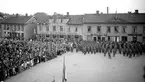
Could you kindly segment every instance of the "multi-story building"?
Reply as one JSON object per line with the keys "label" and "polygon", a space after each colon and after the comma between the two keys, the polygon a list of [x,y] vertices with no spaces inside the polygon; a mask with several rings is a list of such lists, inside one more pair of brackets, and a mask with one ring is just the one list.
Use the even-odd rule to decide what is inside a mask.
{"label": "multi-story building", "polygon": [[40,37],[41,36],[49,38],[60,38],[75,39],[81,38],[84,40],[88,40],[92,41],[103,40],[122,41],[145,41],[145,13],[138,13],[138,10],[136,10],[135,13],[105,13],[107,14],[99,13],[98,11],[94,14],[76,15],[69,15],[69,13],[66,15],[55,14],[51,16],[49,15],[48,17],[48,15],[41,17],[36,17],[37,21],[37,33]]}
{"label": "multi-story building", "polygon": [[83,31],[83,27],[82,29],[83,24],[82,19],[83,21],[83,15],[72,15],[71,14],[70,19],[67,24],[68,25],[67,30],[68,28],[67,35],[68,33],[68,38],[75,39],[73,40],[82,39],[83,33],[82,35]]}
{"label": "multi-story building", "polygon": [[36,20],[35,18],[31,16],[26,16],[28,15],[24,16],[21,16],[17,14],[16,16],[10,17],[1,22],[2,36],[3,37],[11,38],[22,39],[29,39],[35,36],[34,34],[34,30],[36,27],[36,23],[35,25]]}
{"label": "multi-story building", "polygon": [[46,15],[44,16],[43,14],[43,17],[39,17],[37,16],[35,17],[37,21],[37,36],[40,37],[50,38],[53,39],[51,38],[56,39],[64,38],[67,39],[65,38],[70,39],[81,38],[82,32],[82,27],[79,25],[82,25],[81,18],[84,16],[78,16],[80,15],[74,16],[70,16],[68,12],[67,15],[62,15],[55,13],[53,13],[55,14],[51,16]]}
{"label": "multi-story building", "polygon": [[121,41],[145,41],[145,13],[138,13],[138,10],[136,10],[135,13],[124,13],[126,14],[120,13],[109,14],[105,14],[99,13],[97,10],[96,14],[85,14],[83,20],[83,39],[86,40],[96,41],[99,40],[104,40]]}
{"label": "multi-story building", "polygon": [[[138,13],[138,10],[135,10],[135,13],[105,13],[107,14],[99,13],[98,10],[95,14],[75,15],[69,15],[69,13],[66,14],[68,15],[62,15],[55,13],[53,14],[55,15],[48,15],[41,13],[37,15],[31,16],[16,16],[10,17],[1,22],[1,33],[2,37],[9,37],[23,39],[23,38],[27,39],[32,38],[36,33],[37,37],[43,37],[51,39],[58,39],[63,38],[73,40],[80,39],[94,41],[101,40],[101,41],[105,40],[120,41],[145,41],[145,13]],[[36,30],[35,28],[36,26]]]}

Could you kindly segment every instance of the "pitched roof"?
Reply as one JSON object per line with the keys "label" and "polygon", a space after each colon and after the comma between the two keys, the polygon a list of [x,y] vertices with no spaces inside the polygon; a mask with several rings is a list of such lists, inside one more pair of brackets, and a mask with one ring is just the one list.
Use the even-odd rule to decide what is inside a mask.
{"label": "pitched roof", "polygon": [[83,24],[83,20],[82,22],[83,18],[84,15],[72,15],[71,14],[70,19],[67,24],[72,25],[78,25]]}
{"label": "pitched roof", "polygon": [[37,21],[37,23],[47,23],[49,20],[49,16],[38,16],[36,17],[35,17]]}
{"label": "pitched roof", "polygon": [[71,16],[67,15],[55,14],[57,15],[52,15],[48,18],[53,19],[67,19]]}
{"label": "pitched roof", "polygon": [[49,23],[49,19],[56,19],[54,20],[59,19],[67,19],[71,18],[67,15],[62,15],[58,14],[54,15],[49,15],[41,13],[38,13],[34,15],[35,19],[36,17],[37,23]]}
{"label": "pitched roof", "polygon": [[120,13],[122,14],[116,13],[118,14],[85,14],[83,22],[86,23],[134,23],[132,24],[139,23],[145,23],[145,13],[133,14],[129,14],[125,13],[127,14]]}
{"label": "pitched roof", "polygon": [[2,22],[3,24],[7,23],[12,24],[24,24],[33,16],[17,16],[13,17],[10,17],[6,19],[3,21]]}
{"label": "pitched roof", "polygon": [[0,24],[2,22],[4,18],[2,17],[4,16],[0,15]]}

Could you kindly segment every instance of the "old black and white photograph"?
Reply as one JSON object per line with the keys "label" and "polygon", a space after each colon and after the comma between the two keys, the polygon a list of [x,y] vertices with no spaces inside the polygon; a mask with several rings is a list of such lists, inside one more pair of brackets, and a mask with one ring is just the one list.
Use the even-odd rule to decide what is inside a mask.
{"label": "old black and white photograph", "polygon": [[0,0],[0,82],[145,82],[145,5],[145,0]]}

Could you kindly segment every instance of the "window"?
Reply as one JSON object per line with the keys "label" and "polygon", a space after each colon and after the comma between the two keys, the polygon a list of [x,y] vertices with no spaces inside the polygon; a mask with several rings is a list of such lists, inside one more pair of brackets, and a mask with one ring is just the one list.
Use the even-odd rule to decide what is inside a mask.
{"label": "window", "polygon": [[20,27],[22,26],[18,25],[17,27],[19,32],[20,31]]}
{"label": "window", "polygon": [[46,26],[46,30],[49,31],[49,26]]}
{"label": "window", "polygon": [[119,32],[119,26],[114,26],[114,32],[117,33]]}
{"label": "window", "polygon": [[24,37],[24,33],[22,33],[21,36]]}
{"label": "window", "polygon": [[63,31],[63,27],[61,25],[60,27],[60,31]]}
{"label": "window", "polygon": [[72,36],[68,35],[68,39],[69,38]]}
{"label": "window", "polygon": [[88,32],[91,32],[91,26],[88,26]]}
{"label": "window", "polygon": [[10,35],[10,32],[8,32],[8,35]]}
{"label": "window", "polygon": [[56,26],[53,26],[53,31],[56,31]]}
{"label": "window", "polygon": [[78,30],[78,28],[76,26],[75,32],[79,31]]}
{"label": "window", "polygon": [[16,29],[16,25],[14,25],[14,31],[18,30]]}
{"label": "window", "polygon": [[145,43],[145,36],[143,36],[143,40]]}
{"label": "window", "polygon": [[111,26],[107,26],[107,33],[111,33]]}
{"label": "window", "polygon": [[60,35],[60,38],[64,38],[64,36],[62,35]]}
{"label": "window", "polygon": [[122,36],[122,41],[127,41],[127,36]]}
{"label": "window", "polygon": [[59,19],[61,20],[61,23],[63,23],[63,19]]}
{"label": "window", "polygon": [[97,31],[98,33],[101,32],[101,26],[97,26]]}
{"label": "window", "polygon": [[75,38],[79,38],[79,36],[77,35],[75,35]]}
{"label": "window", "polygon": [[56,23],[56,19],[54,17],[53,22],[54,23]]}
{"label": "window", "polygon": [[17,34],[19,39],[20,36],[20,33]]}
{"label": "window", "polygon": [[68,32],[70,32],[70,26],[68,29]]}
{"label": "window", "polygon": [[108,41],[110,41],[110,36],[108,36]]}
{"label": "window", "polygon": [[46,35],[46,37],[49,37],[49,35]]}
{"label": "window", "polygon": [[56,38],[56,35],[53,35],[53,38]]}
{"label": "window", "polygon": [[137,26],[132,26],[133,33],[137,33]]}
{"label": "window", "polygon": [[137,41],[137,36],[132,36],[133,40],[133,41]]}
{"label": "window", "polygon": [[143,32],[145,35],[145,26],[143,26]]}
{"label": "window", "polygon": [[9,30],[9,25],[7,25],[7,30]]}
{"label": "window", "polygon": [[122,26],[122,33],[126,33],[126,29],[127,27],[126,26]]}

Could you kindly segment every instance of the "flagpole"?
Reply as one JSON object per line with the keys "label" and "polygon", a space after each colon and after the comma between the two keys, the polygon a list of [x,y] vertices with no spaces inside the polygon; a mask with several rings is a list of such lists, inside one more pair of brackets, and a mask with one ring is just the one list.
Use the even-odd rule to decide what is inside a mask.
{"label": "flagpole", "polygon": [[63,71],[62,75],[63,73],[62,78],[62,82],[66,82],[65,73],[65,69],[66,71],[65,66],[65,56],[63,56]]}

